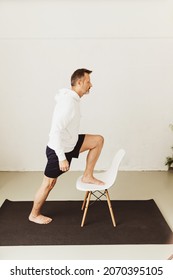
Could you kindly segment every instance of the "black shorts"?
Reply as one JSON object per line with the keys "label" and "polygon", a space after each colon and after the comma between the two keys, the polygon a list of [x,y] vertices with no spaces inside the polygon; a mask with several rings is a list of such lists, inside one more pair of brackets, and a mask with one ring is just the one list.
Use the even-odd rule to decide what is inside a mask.
{"label": "black shorts", "polygon": [[[46,155],[48,160],[47,163],[44,173],[45,175],[46,176],[50,178],[56,178],[58,177],[66,171],[61,171],[59,167],[59,160],[54,150],[50,148],[47,145],[46,150]],[[80,149],[83,143],[85,136],[85,134],[81,134],[78,136],[78,140],[75,147],[74,148],[71,152],[65,153],[66,159],[68,160],[69,164],[69,166],[73,158],[78,158],[79,156]]]}

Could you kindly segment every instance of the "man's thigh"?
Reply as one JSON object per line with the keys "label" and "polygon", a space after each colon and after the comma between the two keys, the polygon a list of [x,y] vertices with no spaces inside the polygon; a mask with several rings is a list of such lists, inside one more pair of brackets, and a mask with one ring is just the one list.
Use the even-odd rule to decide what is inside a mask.
{"label": "man's thigh", "polygon": [[84,152],[85,151],[90,150],[94,148],[99,144],[97,143],[100,143],[104,141],[103,137],[100,135],[98,135],[86,134],[84,140],[84,141],[80,149],[80,153]]}

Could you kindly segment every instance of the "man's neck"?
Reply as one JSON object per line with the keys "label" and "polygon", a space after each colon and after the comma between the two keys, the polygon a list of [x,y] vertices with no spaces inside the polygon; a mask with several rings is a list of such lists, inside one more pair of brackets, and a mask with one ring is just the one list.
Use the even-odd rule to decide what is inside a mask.
{"label": "man's neck", "polygon": [[72,86],[71,89],[76,92],[79,96],[80,98],[84,95],[74,86]]}

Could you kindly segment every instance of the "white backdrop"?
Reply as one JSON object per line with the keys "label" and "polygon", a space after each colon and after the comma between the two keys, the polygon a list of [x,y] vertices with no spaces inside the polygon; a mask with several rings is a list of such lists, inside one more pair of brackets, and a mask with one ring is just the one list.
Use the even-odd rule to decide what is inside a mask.
{"label": "white backdrop", "polygon": [[[0,129],[1,133],[0,142],[0,170],[43,170],[46,162],[45,152],[54,104],[54,96],[60,87],[69,87],[71,73],[78,68],[85,67],[92,70],[91,79],[93,86],[90,95],[84,97],[81,101],[82,113],[81,132],[102,134],[106,140],[103,151],[96,168],[100,170],[108,167],[113,153],[122,147],[126,150],[126,156],[121,166],[121,170],[162,170],[166,168],[164,164],[166,156],[170,154],[173,141],[173,135],[169,128],[169,124],[173,122],[173,81],[172,77],[173,69],[173,21],[171,17],[173,10],[173,1],[154,0],[148,1],[141,0],[82,1],[6,1],[0,1]],[[73,161],[72,170],[80,170],[84,168],[85,162],[85,155],[81,155],[80,159]]]}

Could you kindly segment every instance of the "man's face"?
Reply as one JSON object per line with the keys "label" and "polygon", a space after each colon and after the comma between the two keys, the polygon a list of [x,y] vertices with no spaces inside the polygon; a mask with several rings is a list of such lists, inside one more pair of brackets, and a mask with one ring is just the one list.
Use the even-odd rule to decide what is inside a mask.
{"label": "man's face", "polygon": [[85,73],[84,77],[81,78],[81,90],[83,94],[85,94],[89,93],[89,91],[92,86],[91,82],[90,81],[90,77],[88,73]]}

